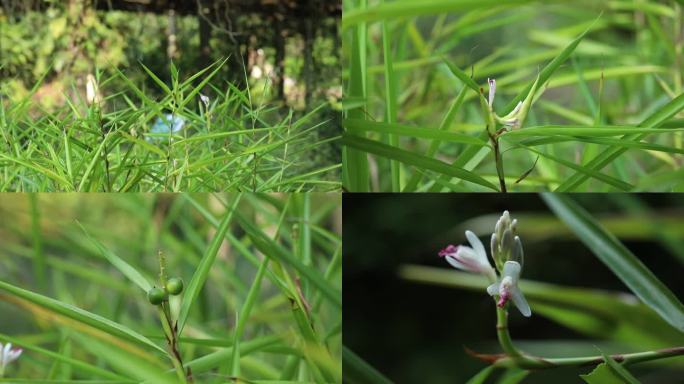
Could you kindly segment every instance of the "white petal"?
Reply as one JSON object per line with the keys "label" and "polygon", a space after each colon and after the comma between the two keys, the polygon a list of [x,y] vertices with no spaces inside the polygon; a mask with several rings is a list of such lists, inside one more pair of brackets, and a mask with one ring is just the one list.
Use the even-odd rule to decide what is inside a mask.
{"label": "white petal", "polygon": [[521,290],[516,286],[511,289],[511,298],[515,306],[516,306],[523,316],[527,317],[531,317],[531,310]]}
{"label": "white petal", "polygon": [[487,287],[487,293],[491,296],[497,295],[499,291],[499,282],[496,282]]}
{"label": "white petal", "polygon": [[467,239],[474,249],[476,258],[478,262],[484,266],[491,266],[488,261],[486,251],[484,246],[477,236],[472,232],[468,230],[465,233]]}
{"label": "white petal", "polygon": [[455,255],[451,256],[453,258],[460,264],[462,265],[461,269],[468,271],[477,273],[481,273],[483,268],[482,267],[478,260],[475,252],[472,248],[463,246],[459,246],[459,248]]}
{"label": "white petal", "polygon": [[[0,349],[0,366],[2,366],[2,367],[6,366],[8,362],[8,358],[9,348],[11,348],[11,343],[9,343],[4,346],[5,347]],[[2,346],[0,343],[0,347]]]}
{"label": "white petal", "polygon": [[19,358],[23,351],[22,349],[16,349],[10,351],[6,363],[8,364],[15,360]]}
{"label": "white petal", "polygon": [[513,280],[513,284],[517,284],[520,275],[521,267],[519,263],[514,261],[508,261],[504,263],[503,272],[503,276],[507,276],[511,278]]}
{"label": "white petal", "polygon": [[446,256],[445,258],[449,264],[455,268],[463,270],[468,270],[468,268],[463,264],[451,256]]}

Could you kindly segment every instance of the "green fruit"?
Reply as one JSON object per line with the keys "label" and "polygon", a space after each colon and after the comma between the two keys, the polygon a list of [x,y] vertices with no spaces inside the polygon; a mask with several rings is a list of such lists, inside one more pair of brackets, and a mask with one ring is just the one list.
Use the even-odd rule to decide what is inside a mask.
{"label": "green fruit", "polygon": [[147,294],[149,302],[152,304],[157,305],[161,304],[164,301],[168,298],[167,293],[163,290],[159,288],[155,287],[151,289],[150,289]]}
{"label": "green fruit", "polygon": [[165,287],[167,292],[172,295],[177,295],[181,293],[183,289],[183,283],[182,279],[178,278],[169,278],[166,283],[166,287]]}

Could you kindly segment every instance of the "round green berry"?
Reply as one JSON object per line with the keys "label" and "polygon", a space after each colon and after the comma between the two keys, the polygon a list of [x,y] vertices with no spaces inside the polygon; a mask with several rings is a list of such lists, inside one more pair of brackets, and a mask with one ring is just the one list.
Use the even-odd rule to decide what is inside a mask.
{"label": "round green berry", "polygon": [[168,298],[166,292],[162,289],[155,287],[149,290],[147,294],[149,302],[152,304],[157,305],[161,304],[162,302]]}
{"label": "round green berry", "polygon": [[166,283],[166,287],[165,287],[167,292],[172,295],[177,295],[181,293],[183,289],[183,283],[182,279],[178,278],[169,278]]}

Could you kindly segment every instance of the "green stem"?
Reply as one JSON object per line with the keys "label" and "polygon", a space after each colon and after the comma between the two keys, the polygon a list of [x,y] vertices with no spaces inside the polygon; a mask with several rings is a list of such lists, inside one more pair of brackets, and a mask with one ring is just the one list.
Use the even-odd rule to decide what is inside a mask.
{"label": "green stem", "polygon": [[[605,361],[604,356],[589,356],[565,358],[548,358],[524,354],[515,347],[509,333],[507,320],[508,314],[507,309],[497,307],[497,336],[500,344],[506,356],[498,358],[492,364],[497,367],[514,367],[526,369],[545,369],[564,366],[577,366],[596,365]],[[665,349],[650,351],[627,354],[617,354],[609,356],[614,360],[623,364],[630,364],[676,356],[684,355],[684,347],[674,347]],[[481,358],[487,358],[486,356],[480,355]]]}
{"label": "green stem", "polygon": [[514,345],[509,333],[508,326],[508,320],[507,322],[508,313],[506,309],[497,306],[497,322],[496,326],[497,332],[497,336],[500,344],[503,350],[509,357],[514,358],[521,357],[522,353],[517,350]]}
{"label": "green stem", "polygon": [[[527,369],[545,369],[566,366],[587,366],[596,365],[604,362],[604,356],[590,356],[566,358],[549,358],[526,356],[523,360],[507,356],[496,360],[493,365],[499,367],[517,367]],[[609,355],[612,359],[625,365],[684,355],[684,346],[657,350],[626,354],[619,354]]]}
{"label": "green stem", "polygon": [[497,174],[499,180],[500,188],[500,192],[507,193],[507,189],[505,181],[505,176],[503,166],[503,162],[498,140],[498,137],[490,135],[490,140],[492,144]]}
{"label": "green stem", "polygon": [[167,315],[168,310],[164,304],[163,304],[159,306],[158,305],[158,309],[163,328],[167,338],[167,341],[171,350],[171,359],[178,377],[181,383],[187,383],[187,378],[183,366],[183,364],[177,352],[176,345],[176,339],[175,334],[171,325],[170,319]]}

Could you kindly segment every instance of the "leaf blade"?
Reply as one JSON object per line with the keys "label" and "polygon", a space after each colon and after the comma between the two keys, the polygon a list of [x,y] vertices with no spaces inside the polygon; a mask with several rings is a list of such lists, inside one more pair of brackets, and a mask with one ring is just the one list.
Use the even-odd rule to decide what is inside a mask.
{"label": "leaf blade", "polygon": [[567,226],[576,233],[582,242],[593,251],[596,256],[633,292],[665,320],[680,331],[684,332],[684,306],[670,290],[635,256],[616,238],[601,226],[583,208],[566,196],[558,194],[545,193],[540,196],[555,214],[564,221]]}
{"label": "leaf blade", "polygon": [[224,240],[225,235],[229,228],[233,214],[241,198],[241,194],[238,194],[230,208],[223,218],[211,243],[193,276],[183,296],[183,300],[177,322],[178,330],[178,334],[181,335],[189,313],[190,308],[199,294],[208,276],[209,271],[215,259],[219,249]]}
{"label": "leaf blade", "polygon": [[53,312],[57,313],[115,336],[139,343],[153,348],[161,352],[166,356],[167,352],[163,349],[144,336],[134,331],[127,327],[95,314],[69,304],[64,303],[49,297],[17,287],[6,282],[0,281],[0,290],[7,292],[12,295],[37,305]]}

